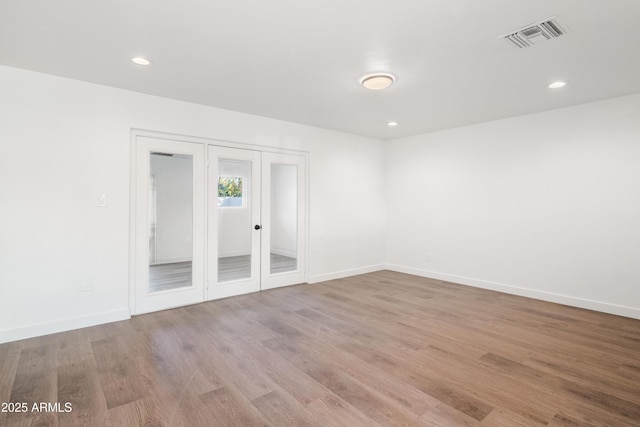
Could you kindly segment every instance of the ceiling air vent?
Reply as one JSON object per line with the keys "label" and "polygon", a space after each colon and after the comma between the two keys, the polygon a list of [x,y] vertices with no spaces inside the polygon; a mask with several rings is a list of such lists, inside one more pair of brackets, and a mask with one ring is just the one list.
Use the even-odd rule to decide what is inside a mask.
{"label": "ceiling air vent", "polygon": [[532,46],[541,42],[560,37],[567,32],[561,24],[556,16],[528,25],[522,28],[508,33],[500,37],[510,42],[519,48],[524,48]]}

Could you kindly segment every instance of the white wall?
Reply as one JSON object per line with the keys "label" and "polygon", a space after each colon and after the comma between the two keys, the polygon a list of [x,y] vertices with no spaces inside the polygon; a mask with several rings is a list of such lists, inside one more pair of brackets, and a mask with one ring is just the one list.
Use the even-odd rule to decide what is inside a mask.
{"label": "white wall", "polygon": [[[0,342],[129,317],[128,286],[130,130],[136,128],[309,151],[310,155],[310,234],[309,275],[312,282],[381,268],[384,262],[385,207],[383,193],[383,145],[381,141],[229,111],[181,102],[7,67],[0,67],[0,287]],[[346,178],[357,196],[339,194]],[[108,208],[97,208],[98,194],[108,195]],[[78,292],[78,287],[92,287],[90,292]]]}
{"label": "white wall", "polygon": [[386,146],[388,218],[387,243],[387,263],[396,270],[640,318],[640,95],[633,95],[584,105],[390,141]]}
{"label": "white wall", "polygon": [[193,244],[193,159],[189,158],[176,156],[172,157],[152,155],[150,164],[151,172],[156,176],[156,216],[157,220],[156,233],[156,264],[161,264],[188,261],[192,260]]}
{"label": "white wall", "polygon": [[272,164],[271,169],[271,179],[270,222],[271,233],[270,238],[271,252],[277,254],[290,257],[296,257],[297,253],[297,212],[298,208],[297,199],[297,191],[298,187],[297,178],[297,167],[293,165]]}

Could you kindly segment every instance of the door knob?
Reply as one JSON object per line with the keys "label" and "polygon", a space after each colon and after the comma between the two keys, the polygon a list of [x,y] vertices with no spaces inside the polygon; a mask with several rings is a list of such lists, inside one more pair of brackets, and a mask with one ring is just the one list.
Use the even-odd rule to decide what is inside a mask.
{"label": "door knob", "polygon": [[256,230],[260,230],[261,228],[261,226],[259,225],[255,225],[254,228]]}

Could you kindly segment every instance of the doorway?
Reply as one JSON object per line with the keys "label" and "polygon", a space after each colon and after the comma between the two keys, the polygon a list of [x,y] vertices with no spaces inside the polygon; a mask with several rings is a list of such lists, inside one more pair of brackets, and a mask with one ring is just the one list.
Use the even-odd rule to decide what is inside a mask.
{"label": "doorway", "polygon": [[305,282],[306,274],[306,161],[304,155],[261,151],[260,147],[238,148],[203,142],[170,140],[134,134],[133,141],[132,207],[136,208],[132,215],[132,267],[132,314],[138,314]]}

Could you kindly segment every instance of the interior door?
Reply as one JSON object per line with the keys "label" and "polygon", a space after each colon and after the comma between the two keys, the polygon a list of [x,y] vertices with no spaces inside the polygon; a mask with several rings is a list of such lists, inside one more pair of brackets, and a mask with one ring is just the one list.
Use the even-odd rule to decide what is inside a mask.
{"label": "interior door", "polygon": [[137,137],[135,150],[136,172],[135,180],[136,189],[135,248],[136,252],[135,279],[135,315],[204,301],[205,187],[205,150],[202,144],[164,140],[146,137]]}
{"label": "interior door", "polygon": [[260,212],[261,176],[261,153],[257,151],[222,147],[209,146],[209,190],[208,267],[208,299],[215,299],[252,292],[260,291],[260,252],[261,230]]}
{"label": "interior door", "polygon": [[305,163],[303,156],[269,153],[264,152],[262,156],[262,214],[261,269],[262,273],[261,284],[261,289],[267,289],[301,283],[305,282],[305,268],[306,264],[305,241],[306,236]]}

